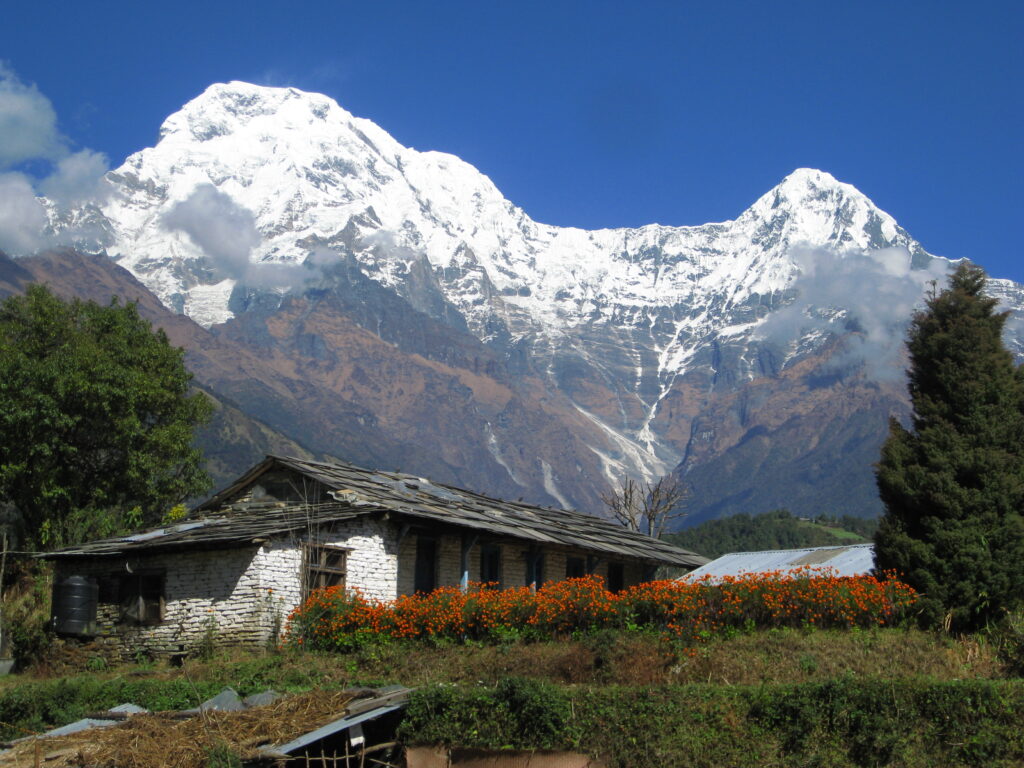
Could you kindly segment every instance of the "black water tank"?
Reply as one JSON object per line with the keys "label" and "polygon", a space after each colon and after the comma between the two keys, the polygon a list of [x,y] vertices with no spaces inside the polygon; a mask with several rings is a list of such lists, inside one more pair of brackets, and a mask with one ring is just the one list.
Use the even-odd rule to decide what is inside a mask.
{"label": "black water tank", "polygon": [[54,584],[52,608],[52,625],[55,632],[62,635],[85,636],[94,636],[96,632],[96,617],[98,597],[98,586],[96,581],[82,576],[70,576]]}

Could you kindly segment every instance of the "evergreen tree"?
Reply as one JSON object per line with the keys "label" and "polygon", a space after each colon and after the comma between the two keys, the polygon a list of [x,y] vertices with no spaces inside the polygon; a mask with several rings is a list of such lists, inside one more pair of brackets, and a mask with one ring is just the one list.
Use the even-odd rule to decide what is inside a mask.
{"label": "evergreen tree", "polygon": [[162,330],[154,331],[133,304],[101,306],[93,302],[63,301],[42,286],[32,285],[24,296],[12,296],[0,304],[0,501],[8,502],[15,511],[6,522],[23,544],[51,547],[99,535],[112,535],[128,526],[158,520],[170,507],[207,489],[209,481],[193,442],[193,428],[207,419],[212,409],[205,395],[190,392],[190,375],[184,367],[182,350],[171,346]]}
{"label": "evergreen tree", "polygon": [[877,569],[895,569],[922,594],[922,621],[956,630],[972,630],[998,620],[1020,603],[1024,590],[1024,430],[1024,378],[1001,341],[1007,314],[995,311],[997,301],[984,294],[985,274],[980,268],[963,262],[950,278],[948,288],[929,297],[925,308],[913,317],[907,344],[910,357],[909,390],[913,408],[911,430],[904,429],[895,419],[890,420],[890,432],[877,467],[878,488],[886,509],[875,537]]}

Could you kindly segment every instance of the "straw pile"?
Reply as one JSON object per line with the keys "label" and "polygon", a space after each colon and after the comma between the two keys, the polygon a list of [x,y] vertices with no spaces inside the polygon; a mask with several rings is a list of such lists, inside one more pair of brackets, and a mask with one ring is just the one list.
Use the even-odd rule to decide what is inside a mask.
{"label": "straw pile", "polygon": [[136,714],[123,723],[64,736],[20,742],[8,753],[0,757],[0,766],[14,768],[42,766],[46,768],[205,768],[212,751],[227,748],[244,760],[255,758],[260,746],[285,744],[301,735],[341,717],[354,697],[353,692],[341,691],[333,692],[316,691],[285,697],[269,705],[236,712],[209,711],[184,719],[177,713]]}

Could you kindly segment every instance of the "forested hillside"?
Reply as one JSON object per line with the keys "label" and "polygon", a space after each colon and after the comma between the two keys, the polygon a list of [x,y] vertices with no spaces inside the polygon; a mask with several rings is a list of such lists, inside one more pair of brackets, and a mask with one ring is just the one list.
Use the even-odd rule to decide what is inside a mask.
{"label": "forested hillside", "polygon": [[725,518],[712,520],[666,536],[666,540],[710,558],[715,558],[731,552],[838,545],[869,541],[877,526],[877,519],[867,519],[848,516],[833,518],[823,516],[809,520],[796,517],[785,508],[758,515],[740,514]]}

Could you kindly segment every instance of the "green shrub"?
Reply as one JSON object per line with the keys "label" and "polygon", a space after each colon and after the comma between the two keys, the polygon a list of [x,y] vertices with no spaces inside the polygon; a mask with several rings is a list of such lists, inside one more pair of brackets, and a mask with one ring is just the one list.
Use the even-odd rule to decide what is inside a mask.
{"label": "green shrub", "polygon": [[734,766],[963,766],[1020,765],[1024,760],[1024,731],[1018,726],[1024,714],[1024,684],[1014,681],[967,681],[943,682],[860,680],[852,678],[819,683],[751,688],[707,685],[567,689],[540,683],[505,679],[493,687],[432,686],[414,692],[399,735],[410,744],[441,743],[484,748],[571,749],[604,756],[610,765],[641,768],[727,765]]}
{"label": "green shrub", "polygon": [[997,644],[999,651],[999,656],[1006,665],[1008,674],[1017,677],[1024,677],[1024,611],[1018,611],[1008,615],[997,629],[992,631],[991,636]]}

